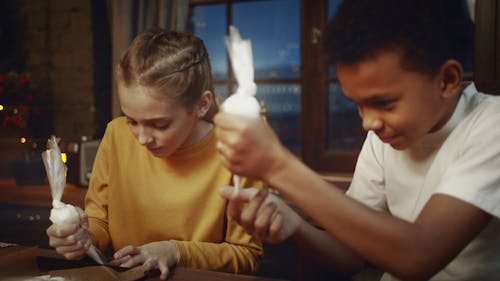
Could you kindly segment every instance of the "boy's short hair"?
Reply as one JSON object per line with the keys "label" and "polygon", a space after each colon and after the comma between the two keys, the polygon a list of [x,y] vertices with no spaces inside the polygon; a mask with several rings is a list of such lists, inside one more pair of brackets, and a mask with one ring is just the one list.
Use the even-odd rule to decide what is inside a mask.
{"label": "boy's short hair", "polygon": [[458,60],[462,65],[471,63],[474,41],[474,26],[471,19],[466,1],[462,0],[344,0],[333,19],[328,25],[325,32],[325,47],[330,63],[353,64],[374,56],[379,52],[393,49],[402,52],[402,67],[415,71],[425,73],[434,72],[448,59]]}

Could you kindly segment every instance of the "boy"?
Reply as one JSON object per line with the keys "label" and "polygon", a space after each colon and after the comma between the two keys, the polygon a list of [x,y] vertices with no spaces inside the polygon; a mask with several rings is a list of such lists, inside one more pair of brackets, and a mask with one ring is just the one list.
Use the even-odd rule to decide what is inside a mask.
{"label": "boy", "polygon": [[368,131],[347,196],[329,185],[286,150],[269,127],[263,122],[220,113],[215,117],[219,151],[229,169],[238,174],[258,177],[277,189],[326,230],[322,232],[308,224],[275,196],[249,189],[234,195],[231,187],[223,187],[221,195],[231,200],[229,212],[248,232],[271,242],[278,242],[293,236],[302,247],[326,264],[348,272],[357,272],[366,260],[387,271],[381,280],[494,280],[500,273],[500,196],[500,111],[500,98],[478,93],[473,85],[462,85],[463,66],[472,52],[473,40],[473,26],[464,3],[456,0],[384,0],[380,1],[346,0],[342,4],[326,32],[327,48],[345,94],[357,104],[364,129]]}

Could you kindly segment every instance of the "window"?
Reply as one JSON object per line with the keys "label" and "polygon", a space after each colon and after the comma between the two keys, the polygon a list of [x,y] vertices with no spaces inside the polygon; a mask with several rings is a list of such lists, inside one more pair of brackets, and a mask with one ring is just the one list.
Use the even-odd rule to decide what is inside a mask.
{"label": "window", "polygon": [[308,91],[302,93],[302,118],[304,126],[302,136],[303,158],[304,162],[317,171],[344,173],[351,173],[354,169],[358,153],[365,136],[355,104],[345,98],[342,92],[333,68],[327,66],[321,41],[321,33],[329,19],[333,17],[338,6],[342,0],[329,0],[327,1],[303,1],[302,10],[302,67],[303,71],[302,80],[302,88]]}
{"label": "window", "polygon": [[[255,77],[258,87],[257,98],[266,104],[268,121],[277,133],[283,143],[309,166],[320,172],[351,173],[354,169],[357,157],[365,136],[355,104],[345,98],[339,85],[334,69],[326,66],[321,37],[321,33],[329,19],[333,17],[338,6],[343,0],[320,0],[314,1],[300,0],[191,0],[191,22],[194,33],[201,37],[206,43],[212,62],[217,91],[223,99],[235,90],[236,82],[232,76],[223,40],[230,24],[239,28],[242,37],[251,39],[254,59]],[[466,66],[466,80],[472,80],[472,66]],[[490,7],[497,2],[488,0]],[[496,9],[484,9],[489,12]]]}
{"label": "window", "polygon": [[251,39],[255,73],[255,81],[258,87],[256,98],[263,103],[267,111],[267,120],[279,136],[284,145],[297,155],[301,155],[301,125],[300,114],[301,110],[300,57],[300,0],[270,0],[266,1],[191,1],[191,26],[194,33],[204,40],[207,47],[212,64],[216,90],[223,100],[235,90],[237,85],[232,75],[224,43],[224,36],[227,32],[229,25],[233,25],[239,29],[242,38]]}
{"label": "window", "polygon": [[[475,15],[475,32],[476,36],[475,47],[474,79],[477,89],[491,94],[500,95],[500,7],[500,2],[495,0],[476,0]],[[470,0],[468,1],[475,2]]]}
{"label": "window", "polygon": [[361,129],[356,107],[343,97],[333,72],[328,72],[322,56],[321,32],[328,18],[332,16],[340,0],[319,1],[289,0],[234,1],[228,0],[192,0],[190,4],[191,15],[190,24],[193,32],[204,40],[211,58],[216,89],[220,97],[224,99],[235,90],[236,82],[232,75],[223,40],[230,24],[239,28],[242,37],[251,39],[253,52],[256,82],[258,86],[257,99],[263,101],[267,111],[267,120],[276,132],[284,145],[310,166],[318,170],[349,172],[353,170],[356,157],[364,135]]}

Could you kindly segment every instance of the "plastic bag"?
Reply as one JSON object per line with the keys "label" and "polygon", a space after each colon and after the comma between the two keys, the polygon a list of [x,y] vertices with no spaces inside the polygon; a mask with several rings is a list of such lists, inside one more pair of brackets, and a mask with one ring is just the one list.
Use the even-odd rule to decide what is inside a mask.
{"label": "plastic bag", "polygon": [[[222,105],[222,110],[229,113],[238,114],[250,117],[257,118],[260,116],[260,107],[259,103],[255,97],[257,91],[257,87],[254,81],[254,73],[252,49],[250,40],[243,40],[237,28],[230,26],[229,35],[225,37],[225,43],[229,56],[234,75],[238,83],[238,87],[235,93],[234,93],[227,98]],[[235,186],[235,191],[238,191],[240,187],[240,177],[237,175],[233,175],[233,182]]]}
{"label": "plastic bag", "polygon": [[[61,152],[58,144],[58,140],[55,136],[51,136],[48,140],[47,145],[47,150],[41,153],[43,161],[47,174],[52,196],[52,207],[49,218],[52,223],[61,225],[62,224],[79,224],[80,220],[80,216],[76,207],[70,204],[66,204],[61,201],[66,181],[67,168],[61,158]],[[98,250],[92,244],[86,253],[99,264],[104,264],[105,262]]]}

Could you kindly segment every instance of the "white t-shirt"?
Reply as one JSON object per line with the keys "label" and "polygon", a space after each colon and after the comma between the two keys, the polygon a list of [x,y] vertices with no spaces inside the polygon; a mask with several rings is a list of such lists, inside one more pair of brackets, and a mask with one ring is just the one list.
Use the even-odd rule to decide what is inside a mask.
{"label": "white t-shirt", "polygon": [[[491,222],[455,259],[430,280],[499,280],[500,275],[500,97],[478,93],[473,84],[465,88],[452,116],[445,126],[435,133],[429,134],[404,151],[399,151],[384,143],[372,131],[368,133],[359,157],[348,195],[375,209],[389,213],[404,220],[414,222],[431,196],[436,193],[443,193],[465,201],[494,216]],[[381,280],[398,280],[386,273]]]}

